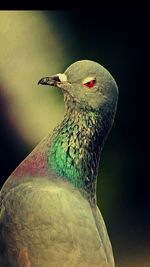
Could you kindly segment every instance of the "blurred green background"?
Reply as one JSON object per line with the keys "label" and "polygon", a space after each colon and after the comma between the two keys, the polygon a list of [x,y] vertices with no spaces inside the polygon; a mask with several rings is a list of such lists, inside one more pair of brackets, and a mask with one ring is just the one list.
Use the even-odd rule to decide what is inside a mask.
{"label": "blurred green background", "polygon": [[37,143],[62,119],[64,110],[62,93],[58,89],[37,86],[37,81],[42,77],[62,72],[73,62],[82,59],[89,59],[97,61],[109,70],[116,80],[119,88],[119,100],[117,114],[113,128],[103,150],[100,167],[97,190],[98,203],[106,223],[112,244],[117,267],[150,267],[150,236],[149,193],[150,183],[148,179],[149,156],[148,143],[149,138],[148,129],[149,120],[148,116],[149,98],[149,63],[147,59],[149,47],[148,42],[149,27],[147,14],[141,10],[126,11],[81,10],[83,11],[0,11],[0,176],[1,186],[14,169],[30,152]]}

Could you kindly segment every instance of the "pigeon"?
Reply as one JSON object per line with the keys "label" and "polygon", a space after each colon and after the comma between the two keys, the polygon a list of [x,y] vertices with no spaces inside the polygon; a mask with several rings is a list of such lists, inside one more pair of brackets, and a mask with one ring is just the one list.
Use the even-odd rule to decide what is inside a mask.
{"label": "pigeon", "polygon": [[38,85],[47,85],[55,87],[62,91],[64,96],[65,110],[64,118],[54,130],[43,139],[21,163],[8,178],[1,189],[0,196],[0,267],[93,267],[115,267],[112,247],[103,218],[97,204],[96,193],[97,177],[101,153],[103,147],[113,124],[117,108],[118,96],[118,88],[116,83],[110,72],[97,62],[90,60],[80,60],[70,65],[63,73],[40,79]]}

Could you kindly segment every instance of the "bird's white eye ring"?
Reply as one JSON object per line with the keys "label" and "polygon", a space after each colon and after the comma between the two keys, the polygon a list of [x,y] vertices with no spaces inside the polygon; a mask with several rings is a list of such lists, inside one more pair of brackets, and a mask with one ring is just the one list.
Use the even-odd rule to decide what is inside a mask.
{"label": "bird's white eye ring", "polygon": [[96,81],[96,79],[93,79],[87,82],[83,83],[84,86],[90,88],[94,86]]}

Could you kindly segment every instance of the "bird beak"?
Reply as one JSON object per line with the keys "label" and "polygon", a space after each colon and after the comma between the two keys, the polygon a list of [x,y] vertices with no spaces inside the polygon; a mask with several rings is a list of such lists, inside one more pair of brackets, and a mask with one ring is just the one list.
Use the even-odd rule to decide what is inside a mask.
{"label": "bird beak", "polygon": [[47,85],[51,86],[60,87],[60,86],[62,83],[67,81],[67,78],[65,74],[56,74],[56,75],[49,77],[45,77],[39,80],[38,83],[38,84]]}

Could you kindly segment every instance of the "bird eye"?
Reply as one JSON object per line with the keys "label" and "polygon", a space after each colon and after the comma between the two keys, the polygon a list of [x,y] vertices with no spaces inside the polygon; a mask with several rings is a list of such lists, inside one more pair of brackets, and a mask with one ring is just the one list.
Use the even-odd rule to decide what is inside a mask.
{"label": "bird eye", "polygon": [[84,86],[89,88],[94,86],[96,81],[94,78],[93,80],[91,80],[85,83],[83,83]]}

